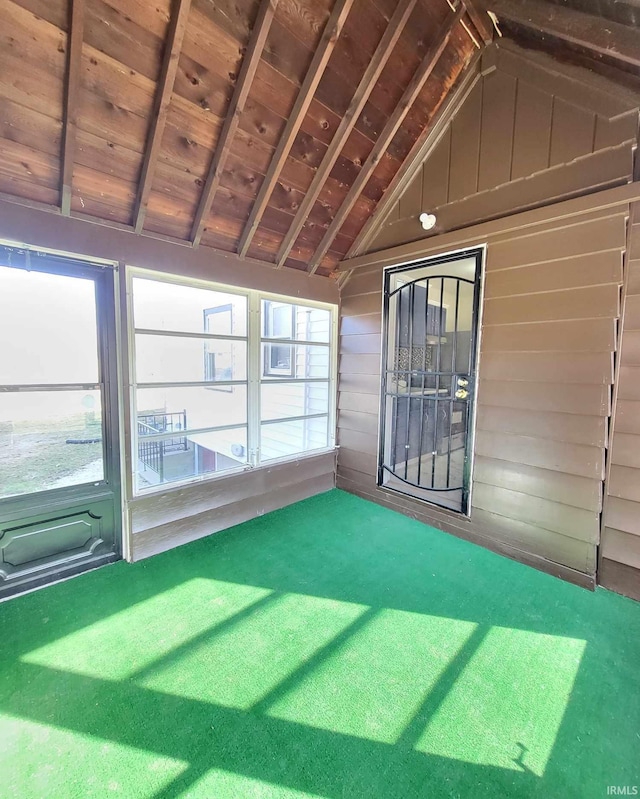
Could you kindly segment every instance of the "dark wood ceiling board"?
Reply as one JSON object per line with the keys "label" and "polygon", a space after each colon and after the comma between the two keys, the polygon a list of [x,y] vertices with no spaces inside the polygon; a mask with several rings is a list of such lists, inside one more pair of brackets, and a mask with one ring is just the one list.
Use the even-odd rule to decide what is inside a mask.
{"label": "dark wood ceiling board", "polygon": [[237,39],[216,25],[212,19],[196,8],[192,8],[189,18],[182,52],[197,63],[209,70],[225,78],[231,83],[235,83],[240,66],[243,59],[243,49],[246,42]]}
{"label": "dark wood ceiling board", "polygon": [[48,22],[65,32],[68,30],[68,0],[11,0],[15,4]]}
{"label": "dark wood ceiling board", "polygon": [[226,168],[222,174],[220,183],[221,187],[224,187],[233,193],[253,201],[264,179],[264,175],[236,158],[232,153],[227,160]]}
{"label": "dark wood ceiling board", "polygon": [[276,14],[276,18],[288,29],[291,34],[310,49],[315,48],[331,11],[331,0],[280,0]]}
{"label": "dark wood ceiling board", "polygon": [[245,223],[251,208],[251,200],[235,194],[221,186],[215,197],[206,226],[209,227],[211,221],[215,220],[215,217],[226,214]]}
{"label": "dark wood ceiling board", "polygon": [[261,216],[266,206],[283,164],[287,157],[319,82],[351,7],[353,0],[336,0],[309,68],[282,136],[278,145],[268,172],[240,241],[239,254],[245,255],[259,224]]}
{"label": "dark wood ceiling board", "polygon": [[71,210],[71,198],[74,170],[74,161],[76,145],[76,135],[78,120],[79,98],[79,90],[81,83],[81,76],[85,22],[85,0],[70,0],[69,15],[70,13],[69,30],[67,37],[67,69],[65,79],[65,86],[61,164],[60,206],[63,215],[68,216]]}
{"label": "dark wood ceiling board", "polygon": [[463,12],[463,5],[456,12],[450,15],[434,39],[434,44],[427,52],[407,87],[401,101],[398,105],[355,181],[352,185],[345,201],[333,220],[310,265],[309,272],[313,273],[330,247],[332,240],[339,231],[354,205],[364,186],[373,173],[377,164],[397,131],[416,97],[420,92],[443,52],[446,48],[454,28],[459,22]]}
{"label": "dark wood ceiling board", "polygon": [[137,116],[146,121],[147,125],[153,106],[155,83],[141,74],[124,68],[119,62],[97,49],[85,44],[82,51],[82,61],[80,93],[87,92],[115,109]]}
{"label": "dark wood ceiling board", "polygon": [[202,194],[192,226],[191,239],[194,246],[199,244],[203,229],[228,159],[235,134],[242,116],[252,83],[274,19],[274,12],[278,0],[262,0],[239,72],[235,88],[212,160]]}
{"label": "dark wood ceiling board", "polygon": [[158,36],[145,27],[141,27],[129,17],[102,0],[86,0],[85,42],[91,46],[106,53],[127,67],[141,73],[153,81],[157,81],[162,60],[166,29]]}
{"label": "dark wood ceiling board", "polygon": [[80,95],[79,118],[78,130],[82,130],[105,139],[105,141],[114,143],[138,153],[142,157],[148,121],[137,115],[106,102],[101,98],[88,91],[81,91]]}
{"label": "dark wood ceiling board", "polygon": [[27,181],[5,174],[0,169],[0,194],[4,195],[13,199],[17,198],[26,204],[39,203],[52,208],[57,206],[59,199],[59,187],[51,188],[35,184],[32,180]]}
{"label": "dark wood ceiling board", "polygon": [[534,30],[538,36],[550,36],[592,52],[596,55],[611,59],[632,68],[640,70],[640,50],[638,46],[638,30],[609,20],[604,26],[600,17],[563,6],[547,3],[540,0],[491,0],[487,4],[490,9],[497,14],[499,20],[504,19]]}
{"label": "dark wood ceiling board", "polygon": [[119,224],[129,226],[130,220],[130,214],[126,208],[119,207],[90,198],[85,195],[81,199],[74,193],[71,203],[71,216],[78,215],[87,215],[95,219],[98,219],[108,224]]}
{"label": "dark wood ceiling board", "polygon": [[160,236],[167,236],[175,240],[188,241],[190,226],[190,221],[178,221],[174,218],[169,219],[162,215],[150,214],[145,229],[145,234],[152,234]]}
{"label": "dark wood ceiling board", "polygon": [[197,11],[211,20],[215,25],[228,34],[239,41],[247,41],[249,37],[257,12],[259,0],[236,0],[232,2],[216,0],[193,0],[193,6]]}
{"label": "dark wood ceiling board", "polygon": [[331,175],[341,152],[359,115],[366,104],[367,98],[380,75],[400,35],[415,4],[415,0],[407,0],[398,4],[398,10],[387,27],[353,97],[346,116],[342,120],[336,135],[321,164],[298,211],[281,249],[278,254],[278,267],[282,266],[301,231],[311,209],[319,196],[323,186]]}
{"label": "dark wood ceiling board", "polygon": [[52,154],[43,152],[21,143],[5,139],[0,139],[0,172],[8,177],[35,184],[49,189],[59,187],[60,169],[59,154]]}
{"label": "dark wood ceiling board", "polygon": [[146,0],[103,0],[105,4],[127,17],[137,26],[154,34],[160,38],[164,36],[170,18],[171,0],[157,0],[151,4]]}
{"label": "dark wood ceiling board", "polygon": [[174,88],[175,94],[203,112],[223,117],[233,94],[233,84],[229,81],[228,76],[223,77],[201,65],[182,52],[179,59]]}
{"label": "dark wood ceiling board", "polygon": [[181,108],[177,102],[174,94],[169,110],[162,141],[162,146],[159,156],[161,162],[169,163],[198,177],[204,178],[210,161],[211,153],[218,139],[223,120],[213,117],[205,121],[197,114],[192,113],[190,109]]}
{"label": "dark wood ceiling board", "polygon": [[283,76],[293,83],[299,85],[302,81],[313,56],[313,49],[306,46],[298,39],[283,25],[276,18],[271,26],[262,57],[264,61]]}
{"label": "dark wood ceiling board", "polygon": [[64,86],[62,78],[52,74],[22,59],[15,53],[0,45],[0,96],[27,109],[48,117],[58,122],[62,121]]}
{"label": "dark wood ceiling board", "polygon": [[160,155],[170,103],[174,88],[179,59],[191,4],[191,0],[175,0],[162,57],[162,64],[158,79],[144,157],[140,174],[134,214],[134,229],[139,233],[143,228],[147,205],[154,178],[155,171]]}
{"label": "dark wood ceiling board", "polygon": [[62,122],[6,98],[1,98],[0,103],[0,137],[16,142],[46,153],[59,156],[60,152],[62,131]]}
{"label": "dark wood ceiling board", "polygon": [[22,62],[22,70],[5,73],[8,79],[10,75],[15,83],[23,84],[22,74],[33,69],[38,76],[40,72],[54,80],[64,81],[66,73],[67,34],[54,25],[12,2],[5,2],[2,19],[0,54],[3,60],[0,64],[3,68],[16,69],[16,62]]}
{"label": "dark wood ceiling board", "polygon": [[[113,209],[113,212],[130,224],[132,211],[135,198],[137,185],[135,181],[128,181],[113,175],[107,175],[77,162],[74,166],[72,200],[71,206],[73,210],[88,213],[92,213],[88,209],[90,203],[100,203]],[[97,212],[95,216],[101,216]]]}
{"label": "dark wood ceiling board", "polygon": [[79,129],[77,133],[75,163],[83,165],[103,174],[117,177],[129,181],[135,181],[139,173],[142,161],[141,154],[89,132]]}

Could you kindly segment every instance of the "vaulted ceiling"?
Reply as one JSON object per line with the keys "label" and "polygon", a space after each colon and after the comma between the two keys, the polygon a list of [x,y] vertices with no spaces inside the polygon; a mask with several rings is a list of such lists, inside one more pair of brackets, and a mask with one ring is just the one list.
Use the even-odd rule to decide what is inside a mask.
{"label": "vaulted ceiling", "polygon": [[[490,40],[495,30],[486,9],[496,11],[500,25],[525,38],[552,26],[545,35],[584,55],[584,41],[562,39],[563,21],[552,28],[558,12],[597,20],[583,12],[579,0],[450,0],[141,0],[0,0],[0,193],[4,197],[152,235],[240,254],[276,266],[329,275],[352,246],[370,215],[420,147],[430,123],[474,53]],[[619,63],[627,33],[638,34],[632,3],[600,0],[599,6],[617,8],[615,43],[623,42],[612,57],[610,40],[603,40],[604,54],[592,49],[588,56]],[[633,57],[622,60],[622,67],[634,71]],[[592,42],[594,32],[580,33]]]}

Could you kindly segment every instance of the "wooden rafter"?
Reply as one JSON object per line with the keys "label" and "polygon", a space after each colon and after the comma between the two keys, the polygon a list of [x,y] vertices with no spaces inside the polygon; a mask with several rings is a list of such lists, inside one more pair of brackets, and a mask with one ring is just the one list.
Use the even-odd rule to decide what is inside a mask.
{"label": "wooden rafter", "polygon": [[465,11],[465,4],[461,3],[454,15],[446,21],[436,35],[434,43],[425,55],[379,137],[372,151],[362,167],[313,256],[307,270],[313,275],[317,270],[319,265],[376,168],[409,111],[447,46],[454,29],[461,19]]}
{"label": "wooden rafter", "polygon": [[377,234],[387,215],[415,176],[416,169],[420,166],[439,141],[456,111],[462,104],[481,77],[481,63],[482,51],[476,51],[470,62],[464,69],[459,83],[453,92],[449,94],[443,102],[435,117],[422,132],[414,144],[371,215],[347,252],[345,260],[361,254]]}
{"label": "wooden rafter", "polygon": [[243,60],[234,91],[216,147],[192,227],[191,238],[194,247],[199,244],[221,177],[241,115],[251,88],[274,16],[279,0],[262,0],[247,49]]}
{"label": "wooden rafter", "polygon": [[266,175],[240,239],[238,251],[241,256],[246,254],[268,203],[270,197],[309,107],[327,64],[336,44],[354,0],[336,0],[330,17],[326,24],[323,33],[297,97],[283,133],[269,165]]}
{"label": "wooden rafter", "polygon": [[84,34],[85,0],[70,0],[69,29],[67,51],[67,69],[65,91],[62,154],[61,209],[63,215],[70,216],[74,162],[76,145],[77,113],[79,96],[83,38]]}
{"label": "wooden rafter", "polygon": [[548,36],[635,67],[640,68],[640,58],[639,35],[637,30],[613,21],[572,9],[568,7],[534,0],[487,0],[487,8],[495,13],[499,21],[504,20],[535,31],[539,35]]}
{"label": "wooden rafter", "polygon": [[487,0],[466,0],[467,14],[485,45],[492,43],[494,29],[491,21],[486,11],[482,6]]}
{"label": "wooden rafter", "polygon": [[187,23],[191,0],[175,0],[167,37],[161,70],[156,92],[153,112],[138,189],[134,214],[135,232],[141,232],[146,214],[148,200],[152,185],[177,72],[179,59]]}
{"label": "wooden rafter", "polygon": [[398,5],[368,66],[355,92],[351,102],[331,142],[308,190],[285,237],[277,256],[277,268],[282,267],[342,150],[362,111],[418,0],[400,0]]}

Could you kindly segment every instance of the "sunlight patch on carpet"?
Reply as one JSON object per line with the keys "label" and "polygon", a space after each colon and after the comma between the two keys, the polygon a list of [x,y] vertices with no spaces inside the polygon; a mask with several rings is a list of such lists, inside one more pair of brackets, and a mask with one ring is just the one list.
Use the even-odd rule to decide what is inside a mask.
{"label": "sunlight patch on carpet", "polygon": [[475,623],[382,608],[364,627],[352,636],[335,652],[318,664],[317,668],[292,688],[289,693],[275,702],[267,711],[271,716],[335,732],[393,744],[419,709],[443,671],[475,629]]}
{"label": "sunlight patch on carpet", "polygon": [[520,630],[494,627],[488,633],[422,734],[416,746],[419,751],[476,764],[532,772],[538,776],[543,775],[557,736],[586,645],[584,640],[541,634]]}
{"label": "sunlight patch on carpet", "polygon": [[165,665],[160,661],[152,671],[137,682],[148,688],[179,696],[246,710],[299,668],[322,647],[328,644],[367,610],[367,606],[299,594],[286,594],[276,598],[218,634],[203,638]]}
{"label": "sunlight patch on carpet", "polygon": [[[70,634],[59,638],[23,656],[22,661],[103,679],[123,679],[170,653],[177,647],[226,620],[269,595],[271,591],[253,586],[202,578],[194,578]],[[45,629],[48,619],[44,615],[42,622]]]}
{"label": "sunlight patch on carpet", "polygon": [[12,765],[3,770],[3,797],[81,797],[85,799],[105,799],[109,797],[133,797],[132,786],[143,783],[144,795],[136,792],[136,796],[151,796],[158,793],[188,768],[188,764],[176,759],[159,755],[122,744],[2,714],[0,718],[0,739],[2,743],[3,761]]}

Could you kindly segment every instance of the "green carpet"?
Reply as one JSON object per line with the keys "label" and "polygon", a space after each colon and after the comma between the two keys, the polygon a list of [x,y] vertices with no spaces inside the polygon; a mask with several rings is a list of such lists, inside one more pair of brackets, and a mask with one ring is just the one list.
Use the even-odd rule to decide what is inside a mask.
{"label": "green carpet", "polygon": [[334,491],[132,566],[121,562],[0,605],[0,796],[20,799],[81,797],[255,799],[369,799],[543,797],[607,797],[609,786],[640,786],[640,604],[605,591],[588,592],[342,492]]}

